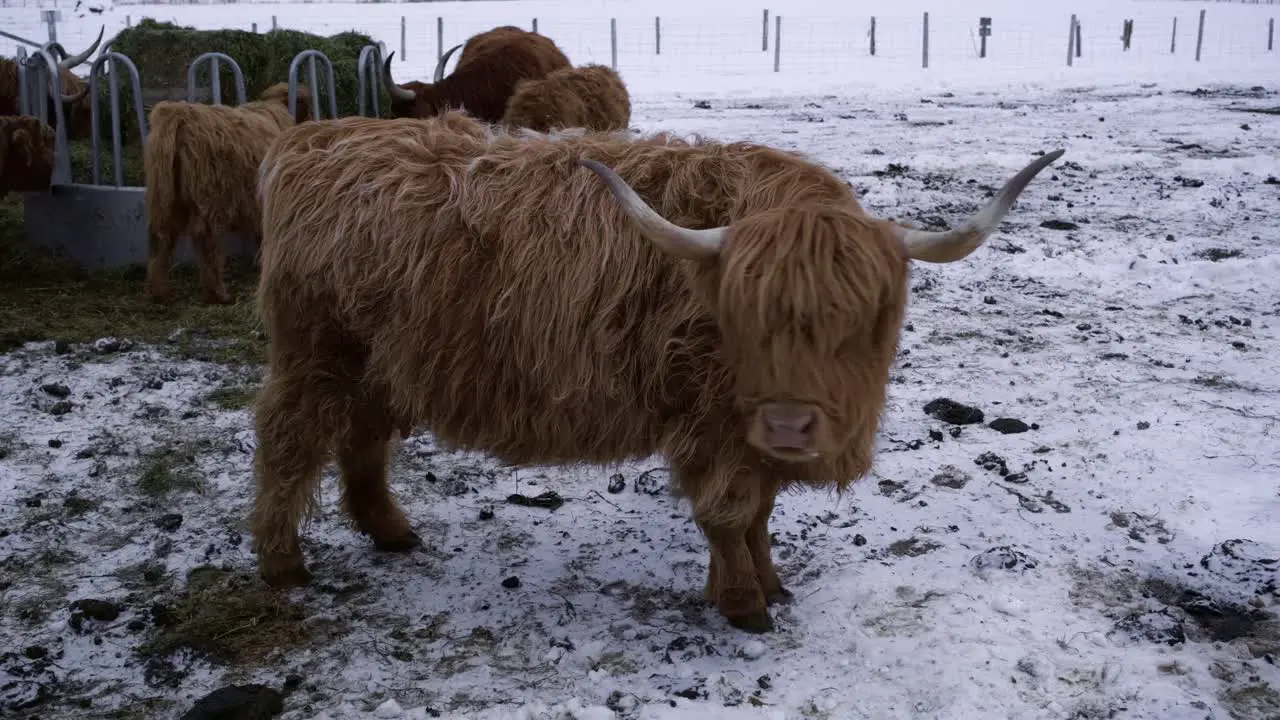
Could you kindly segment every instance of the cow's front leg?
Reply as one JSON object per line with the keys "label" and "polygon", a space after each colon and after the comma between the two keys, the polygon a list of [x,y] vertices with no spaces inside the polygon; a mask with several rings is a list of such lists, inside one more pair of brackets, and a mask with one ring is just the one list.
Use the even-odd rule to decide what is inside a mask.
{"label": "cow's front leg", "polygon": [[752,558],[757,576],[766,600],[770,604],[790,602],[793,594],[783,586],[778,575],[772,559],[771,548],[768,525],[775,502],[778,487],[774,485],[763,488],[759,504],[752,522],[746,533],[746,543]]}
{"label": "cow's front leg", "polygon": [[706,597],[733,626],[751,632],[766,632],[773,629],[773,622],[767,610],[766,597],[748,539],[750,531],[758,516],[762,498],[760,484],[750,477],[738,476],[727,482],[714,501],[705,497],[695,504],[695,519],[708,541],[710,552]]}

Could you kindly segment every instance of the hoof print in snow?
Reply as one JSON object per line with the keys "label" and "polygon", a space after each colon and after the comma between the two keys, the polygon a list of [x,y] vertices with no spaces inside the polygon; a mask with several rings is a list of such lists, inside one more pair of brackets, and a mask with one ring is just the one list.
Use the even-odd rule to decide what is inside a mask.
{"label": "hoof print in snow", "polygon": [[980,575],[993,570],[1022,571],[1036,568],[1039,562],[1024,551],[1008,545],[1003,545],[990,548],[976,556],[970,562],[972,569]]}
{"label": "hoof print in snow", "polygon": [[283,712],[283,698],[279,692],[266,686],[254,684],[223,687],[200,699],[191,709],[181,716],[181,720],[224,720],[232,718],[239,720],[268,720]]}
{"label": "hoof print in snow", "polygon": [[610,476],[607,487],[607,492],[611,494],[617,494],[625,490],[626,482],[624,475],[620,473],[616,473]]}
{"label": "hoof print in snow", "polygon": [[1153,539],[1160,544],[1168,544],[1173,538],[1173,533],[1168,530],[1160,519],[1131,512],[1114,512],[1110,514],[1111,525],[1125,532],[1131,540],[1142,543],[1147,543],[1149,539]]}
{"label": "hoof print in snow", "polygon": [[938,543],[916,537],[912,537],[891,543],[886,550],[889,555],[900,557],[917,557],[943,547]]}
{"label": "hoof print in snow", "polygon": [[156,519],[155,524],[161,530],[167,532],[174,532],[180,528],[184,519],[182,513],[168,513]]}
{"label": "hoof print in snow", "polygon": [[951,465],[944,465],[941,470],[929,479],[932,484],[957,490],[962,489],[972,480],[972,476],[956,467]]}
{"label": "hoof print in snow", "polygon": [[71,392],[67,385],[60,383],[48,383],[41,386],[42,391],[49,395],[59,399],[64,399],[70,396]]}
{"label": "hoof print in snow", "polygon": [[556,510],[564,504],[565,500],[554,491],[547,491],[533,497],[531,497],[518,493],[509,495],[505,500],[510,504],[518,505],[528,507],[536,507],[545,508],[551,510]]}
{"label": "hoof print in snow", "polygon": [[1040,227],[1048,229],[1066,231],[1078,229],[1078,225],[1072,222],[1053,219],[1040,222]]}
{"label": "hoof print in snow", "polygon": [[1184,624],[1167,609],[1161,609],[1152,611],[1136,612],[1128,615],[1118,622],[1108,636],[1118,633],[1123,633],[1134,640],[1174,646],[1184,643],[1187,639]]}
{"label": "hoof print in snow", "polygon": [[938,398],[926,404],[923,409],[925,413],[943,422],[954,425],[961,425],[981,423],[984,418],[983,412],[978,408],[962,404],[946,398]]}
{"label": "hoof print in snow", "polygon": [[877,489],[878,494],[886,497],[895,498],[899,502],[907,502],[912,500],[921,494],[922,490],[907,491],[904,483],[886,479],[879,482]]}
{"label": "hoof print in snow", "polygon": [[1280,595],[1280,549],[1263,545],[1254,541],[1245,539],[1231,539],[1218,544],[1207,554],[1200,559],[1199,565],[1207,571],[1225,579],[1254,595]]}
{"label": "hoof print in snow", "polygon": [[638,476],[633,483],[634,491],[638,494],[645,494],[655,496],[668,492],[670,474],[669,470],[662,468],[656,468],[645,471]]}

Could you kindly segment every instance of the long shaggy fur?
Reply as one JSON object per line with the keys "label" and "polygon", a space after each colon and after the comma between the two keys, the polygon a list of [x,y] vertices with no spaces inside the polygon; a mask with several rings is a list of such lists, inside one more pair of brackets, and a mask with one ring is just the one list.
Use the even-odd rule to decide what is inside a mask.
{"label": "long shaggy fur", "polygon": [[[291,129],[273,145],[262,165],[263,231],[258,307],[270,343],[268,379],[257,404],[255,541],[264,577],[276,584],[308,580],[296,534],[331,448],[337,452],[348,512],[379,547],[409,547],[412,533],[386,486],[386,448],[396,426],[423,424],[444,444],[490,452],[510,464],[604,463],[664,452],[712,547],[707,594],[727,617],[767,626],[766,602],[785,595],[770,559],[767,524],[778,489],[798,484],[843,488],[871,468],[874,440],[906,300],[907,261],[886,223],[866,217],[843,180],[796,155],[755,144],[681,140],[668,135],[496,133],[453,112],[431,121],[348,118]],[[785,395],[820,405],[831,420],[834,451],[818,463],[777,462],[746,443],[746,424],[758,400]],[[724,254],[712,261],[675,260],[644,237],[580,157],[608,164],[665,218],[692,229],[733,224]]]}
{"label": "long shaggy fur", "polygon": [[[18,115],[20,102],[18,65],[16,59],[8,57],[0,57],[0,115]],[[68,123],[68,139],[88,138],[92,132],[90,99],[87,95],[74,102],[64,104],[63,111]],[[59,76],[62,93],[72,96],[84,90],[87,82],[68,69],[59,68]],[[47,105],[47,123],[56,128],[57,120],[53,97],[46,97]]]}
{"label": "long shaggy fur", "polygon": [[196,250],[201,282],[207,302],[230,303],[223,276],[223,236],[232,230],[257,238],[260,232],[260,208],[256,192],[257,173],[268,146],[285,129],[309,117],[309,93],[304,86],[298,85],[296,118],[288,113],[288,85],[280,82],[266,89],[258,100],[235,107],[175,101],[157,102],[150,114],[150,130],[143,154],[146,181],[145,198],[150,227],[149,259],[147,276],[148,292],[156,301],[168,298],[174,249],[179,235],[187,232]]}
{"label": "long shaggy fur", "polygon": [[564,128],[581,128],[598,132],[627,129],[630,121],[631,107],[628,91],[620,75],[610,67],[596,64],[560,69],[540,79],[519,81],[509,102],[501,124],[513,128],[521,127],[543,132]]}
{"label": "long shaggy fur", "polygon": [[41,192],[49,189],[53,170],[55,146],[55,134],[51,126],[32,116],[0,116],[0,198],[7,197],[9,192]]}
{"label": "long shaggy fur", "polygon": [[414,93],[414,99],[410,101],[392,96],[390,101],[392,116],[398,118],[428,118],[450,109],[462,109],[484,122],[498,123],[502,118],[508,101],[520,80],[540,78],[558,69],[570,66],[569,60],[549,37],[510,26],[503,26],[472,37],[463,49],[463,55],[452,73],[435,84],[414,81],[399,86]]}

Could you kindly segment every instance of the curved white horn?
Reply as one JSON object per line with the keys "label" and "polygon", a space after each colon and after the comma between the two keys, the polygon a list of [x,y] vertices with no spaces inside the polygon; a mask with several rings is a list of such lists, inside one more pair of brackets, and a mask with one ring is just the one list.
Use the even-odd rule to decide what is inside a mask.
{"label": "curved white horn", "polygon": [[924,231],[895,226],[895,232],[905,247],[909,258],[936,263],[949,263],[964,258],[978,248],[996,228],[1029,183],[1039,172],[1064,154],[1065,150],[1059,149],[1041,156],[1029,164],[1008,181],[985,207],[958,227],[948,231]]}
{"label": "curved white horn", "polygon": [[458,44],[449,49],[439,60],[435,70],[433,82],[438,83],[443,79],[445,66],[453,53],[463,46],[462,44]]}
{"label": "curved white horn", "polygon": [[77,55],[67,57],[58,62],[58,67],[62,69],[69,69],[77,66],[85,62],[93,53],[98,47],[103,37],[105,30],[105,25],[100,30],[99,34],[90,47]]}
{"label": "curved white horn", "polygon": [[383,66],[383,83],[390,96],[401,101],[413,101],[416,97],[413,92],[402,87],[397,84],[392,77],[390,67],[392,59],[394,55],[394,51],[387,56]]}
{"label": "curved white horn", "polygon": [[612,169],[594,160],[580,159],[579,163],[599,176],[621,205],[624,212],[638,224],[642,232],[662,250],[672,255],[686,259],[705,259],[715,257],[719,254],[727,231],[726,227],[698,230],[681,227],[665,219],[651,207]]}

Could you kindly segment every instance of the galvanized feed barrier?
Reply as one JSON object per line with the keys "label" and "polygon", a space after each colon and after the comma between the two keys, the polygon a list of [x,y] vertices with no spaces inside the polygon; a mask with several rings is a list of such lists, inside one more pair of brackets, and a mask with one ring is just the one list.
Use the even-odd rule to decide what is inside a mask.
{"label": "galvanized feed barrier", "polygon": [[[49,193],[24,193],[25,228],[32,243],[55,250],[81,266],[95,268],[146,265],[149,236],[144,187],[125,185],[123,176],[120,97],[118,67],[123,67],[130,82],[141,142],[145,145],[148,132],[139,73],[131,58],[110,49],[112,41],[105,42],[91,67],[89,76],[92,135],[92,180],[88,183],[72,182],[67,123],[62,102],[53,102],[56,126],[55,165]],[[29,56],[19,47],[18,57],[21,112],[48,121],[46,97],[51,91],[56,99],[60,93],[54,53],[68,56],[59,44],[49,42]],[[330,119],[338,116],[332,61],[319,50],[305,50],[294,57],[289,70],[289,112],[296,113],[298,70],[302,61],[306,60],[314,121],[325,118],[321,109],[317,65],[324,65]],[[357,66],[360,116],[378,117],[383,49],[380,44],[363,47]],[[246,101],[243,71],[230,55],[213,51],[197,57],[188,68],[187,101],[196,103],[199,93],[196,81],[199,65],[208,60],[211,103],[222,104],[219,63],[226,62],[234,73],[238,104]],[[109,86],[114,184],[102,184],[100,160],[100,87],[105,74]],[[256,240],[236,234],[225,239],[228,257],[255,255]],[[176,263],[189,263],[195,259],[189,242],[180,241],[175,253]]]}

